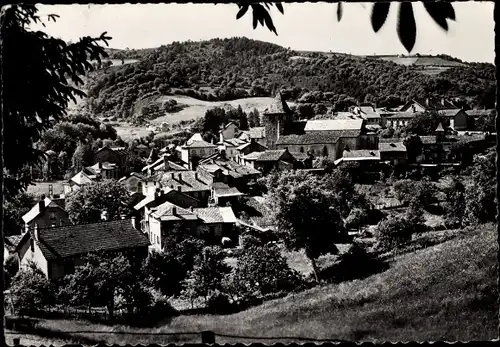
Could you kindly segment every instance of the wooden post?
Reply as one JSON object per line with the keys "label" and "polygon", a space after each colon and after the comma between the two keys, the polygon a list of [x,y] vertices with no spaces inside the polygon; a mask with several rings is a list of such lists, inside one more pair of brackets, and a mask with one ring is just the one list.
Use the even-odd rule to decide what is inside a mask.
{"label": "wooden post", "polygon": [[201,333],[202,343],[205,344],[215,344],[215,335],[213,331],[205,331]]}

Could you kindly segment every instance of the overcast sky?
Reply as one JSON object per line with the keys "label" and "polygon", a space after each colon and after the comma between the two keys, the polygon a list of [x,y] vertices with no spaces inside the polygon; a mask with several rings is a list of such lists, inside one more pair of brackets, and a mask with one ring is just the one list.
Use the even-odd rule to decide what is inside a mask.
{"label": "overcast sky", "polygon": [[[110,48],[146,48],[169,44],[174,41],[199,40],[240,36],[274,43],[297,50],[331,51],[363,55],[380,54],[407,54],[399,41],[396,31],[398,3],[393,3],[387,20],[383,28],[375,35],[369,21],[372,4],[344,4],[344,15],[341,23],[336,23],[336,3],[288,3],[283,5],[285,12],[284,16],[273,8],[271,14],[279,36],[260,26],[253,31],[251,11],[239,20],[235,20],[238,7],[234,4],[191,4],[111,5],[40,5],[40,16],[52,13],[61,15],[56,23],[48,22],[46,28],[36,27],[54,36],[73,41],[84,35],[98,36],[106,30],[112,38]],[[450,29],[447,33],[435,24],[421,3],[414,3],[414,10],[417,23],[417,40],[412,53],[429,54],[447,54],[468,61],[494,62],[494,33],[493,2],[455,2],[454,5],[457,21],[448,21]]]}

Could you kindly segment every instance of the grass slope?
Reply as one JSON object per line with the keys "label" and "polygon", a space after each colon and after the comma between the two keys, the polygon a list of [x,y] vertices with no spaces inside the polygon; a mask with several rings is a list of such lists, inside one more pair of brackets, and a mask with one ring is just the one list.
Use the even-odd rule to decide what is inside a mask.
{"label": "grass slope", "polygon": [[[488,340],[496,338],[498,333],[497,282],[497,240],[496,225],[490,224],[470,231],[442,244],[394,258],[390,270],[361,280],[319,287],[281,299],[270,301],[259,306],[236,314],[225,316],[183,316],[174,318],[167,324],[158,328],[140,329],[117,326],[113,327],[73,321],[45,321],[39,324],[45,336],[51,332],[58,339],[67,338],[65,331],[78,330],[97,330],[99,334],[83,333],[72,337],[77,340],[83,338],[82,342],[133,343],[199,342],[199,335],[175,337],[167,336],[112,334],[102,333],[107,331],[158,333],[211,330],[223,334],[265,337],[282,336],[300,336],[313,338],[367,341],[429,341],[444,340],[451,341]],[[217,337],[217,343],[258,342],[252,339],[240,340],[228,337]],[[259,342],[274,342],[270,339]]]}

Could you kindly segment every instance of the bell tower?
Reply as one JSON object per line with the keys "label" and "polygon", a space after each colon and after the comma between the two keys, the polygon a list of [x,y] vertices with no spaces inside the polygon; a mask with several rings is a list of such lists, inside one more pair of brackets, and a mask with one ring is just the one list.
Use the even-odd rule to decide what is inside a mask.
{"label": "bell tower", "polygon": [[292,113],[282,95],[279,91],[271,104],[263,113],[263,121],[265,129],[266,147],[271,150],[276,148],[276,143],[280,136],[287,134],[289,124],[292,122]]}

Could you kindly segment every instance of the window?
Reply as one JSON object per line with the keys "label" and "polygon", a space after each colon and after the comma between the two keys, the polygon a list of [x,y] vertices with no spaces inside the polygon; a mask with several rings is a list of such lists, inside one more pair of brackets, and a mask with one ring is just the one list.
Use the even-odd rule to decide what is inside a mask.
{"label": "window", "polygon": [[49,215],[49,217],[51,221],[55,221],[56,219],[56,213],[54,212],[50,212]]}

